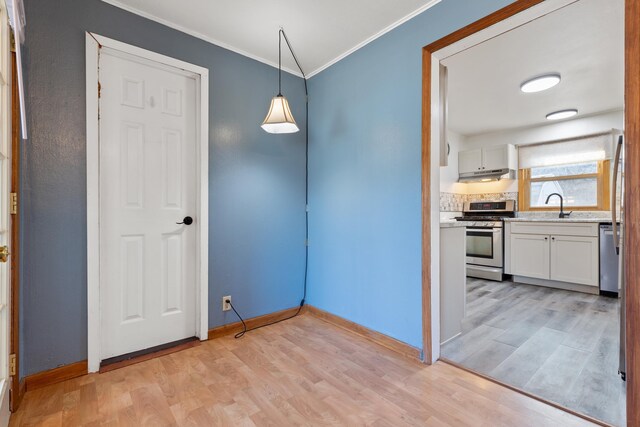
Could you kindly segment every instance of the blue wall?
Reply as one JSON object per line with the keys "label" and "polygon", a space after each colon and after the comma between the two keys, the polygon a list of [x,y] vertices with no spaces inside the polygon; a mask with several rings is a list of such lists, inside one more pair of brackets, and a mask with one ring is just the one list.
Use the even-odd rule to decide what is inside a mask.
{"label": "blue wall", "polygon": [[[277,73],[276,69],[116,8],[98,0],[64,0],[48,1],[26,0],[27,29],[24,62],[26,75],[29,139],[23,144],[21,167],[22,188],[21,193],[22,246],[21,255],[21,376],[86,359],[87,312],[85,118],[85,30],[210,68],[210,301],[209,326],[237,321],[232,312],[223,314],[220,309],[222,295],[232,295],[234,304],[244,316],[250,317],[296,306],[302,297],[304,257],[304,92],[302,79],[284,74],[283,90],[289,99],[301,129],[298,134],[277,136],[264,133],[259,126],[276,91]],[[274,50],[278,32],[274,29]]]}
{"label": "blue wall", "polygon": [[[303,87],[301,79],[285,74],[284,88],[303,131],[295,135],[277,136],[264,134],[259,127],[275,89],[276,69],[95,0],[26,1],[27,41],[24,58],[30,138],[22,147],[21,219],[22,223],[21,376],[86,359],[86,215],[84,30],[92,32],[210,68],[210,327],[236,321],[232,314],[219,311],[221,296],[231,294],[238,308],[247,318],[297,305],[302,295],[304,220],[304,134]],[[421,47],[505,5],[509,0],[445,0],[436,6],[375,41],[311,79],[310,226],[311,233],[309,303],[421,348],[421,218],[420,187]]]}
{"label": "blue wall", "polygon": [[308,303],[422,349],[421,307],[421,48],[430,43],[510,3],[506,0],[445,0],[310,79],[310,267]]}

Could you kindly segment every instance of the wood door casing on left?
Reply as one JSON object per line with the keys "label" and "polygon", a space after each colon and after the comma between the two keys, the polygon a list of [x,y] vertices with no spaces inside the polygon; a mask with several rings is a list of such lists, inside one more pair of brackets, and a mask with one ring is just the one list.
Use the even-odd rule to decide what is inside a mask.
{"label": "wood door casing on left", "polygon": [[431,261],[431,154],[431,98],[432,94],[431,59],[432,52],[427,46],[423,49],[422,74],[423,78],[422,83],[423,94],[422,101],[422,219],[422,319],[423,341],[423,361],[431,365],[433,356],[432,336]]}
{"label": "wood door casing on left", "polygon": [[[24,381],[20,382],[19,367],[19,333],[20,329],[19,320],[19,264],[20,236],[19,231],[20,223],[18,213],[11,215],[11,232],[10,266],[11,270],[10,311],[11,324],[10,329],[10,353],[16,356],[15,366],[17,374],[12,376],[10,384],[10,408],[13,413],[17,410],[22,400],[25,390]],[[10,191],[19,195],[20,181],[19,177],[20,167],[20,120],[17,75],[16,53],[12,51],[11,58],[12,65],[11,102],[11,175]]]}

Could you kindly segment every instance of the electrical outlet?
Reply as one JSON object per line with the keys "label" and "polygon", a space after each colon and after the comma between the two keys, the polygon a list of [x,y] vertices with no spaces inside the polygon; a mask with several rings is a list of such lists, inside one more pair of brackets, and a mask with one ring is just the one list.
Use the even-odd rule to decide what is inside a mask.
{"label": "electrical outlet", "polygon": [[[223,311],[227,311],[231,310],[231,306],[230,304],[231,300],[231,296],[224,296],[222,299],[222,309]],[[229,301],[229,303],[226,302]]]}

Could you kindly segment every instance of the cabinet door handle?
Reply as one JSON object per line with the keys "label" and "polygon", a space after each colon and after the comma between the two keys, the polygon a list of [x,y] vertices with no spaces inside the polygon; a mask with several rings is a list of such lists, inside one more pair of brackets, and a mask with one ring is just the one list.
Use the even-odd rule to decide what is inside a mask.
{"label": "cabinet door handle", "polygon": [[544,240],[547,241],[548,239],[548,237],[545,237]]}
{"label": "cabinet door handle", "polygon": [[555,241],[555,237],[550,238],[553,240],[551,241]]}

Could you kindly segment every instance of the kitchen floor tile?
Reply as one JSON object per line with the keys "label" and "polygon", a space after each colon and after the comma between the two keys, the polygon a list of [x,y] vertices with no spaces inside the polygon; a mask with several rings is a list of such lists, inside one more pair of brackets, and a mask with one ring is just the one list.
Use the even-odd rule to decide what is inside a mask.
{"label": "kitchen floor tile", "polygon": [[441,347],[442,357],[516,387],[613,425],[621,426],[625,424],[625,407],[626,393],[625,384],[617,373],[619,356],[619,299],[510,282],[497,282],[468,278],[466,316],[462,323],[462,334]]}

